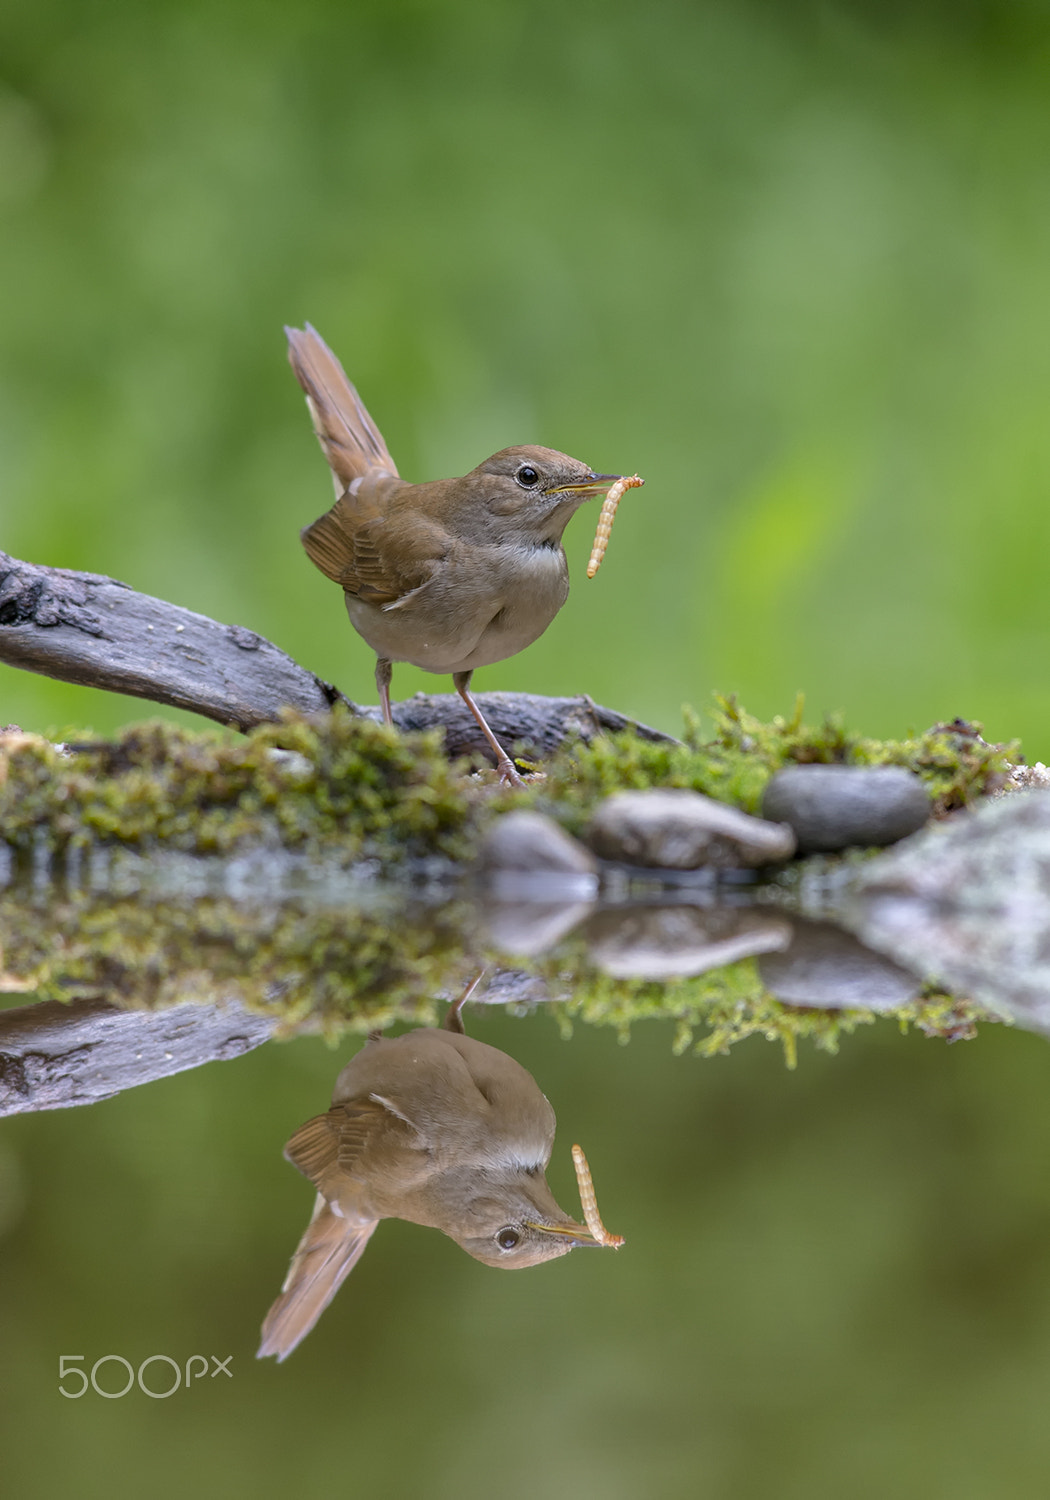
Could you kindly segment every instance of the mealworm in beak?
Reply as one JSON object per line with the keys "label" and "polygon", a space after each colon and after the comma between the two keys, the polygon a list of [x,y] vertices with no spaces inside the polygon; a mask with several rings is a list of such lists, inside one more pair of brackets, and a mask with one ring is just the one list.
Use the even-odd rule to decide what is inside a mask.
{"label": "mealworm in beak", "polygon": [[625,1243],[623,1236],[610,1234],[604,1227],[597,1208],[596,1196],[590,1171],[584,1152],[579,1145],[573,1145],[572,1154],[577,1177],[583,1213],[587,1227],[593,1238],[603,1246],[618,1248]]}
{"label": "mealworm in beak", "polygon": [[607,547],[618,503],[627,489],[641,487],[645,481],[636,475],[618,478],[610,488],[602,504],[591,554],[587,568],[587,575],[589,579],[594,577],[600,566]]}

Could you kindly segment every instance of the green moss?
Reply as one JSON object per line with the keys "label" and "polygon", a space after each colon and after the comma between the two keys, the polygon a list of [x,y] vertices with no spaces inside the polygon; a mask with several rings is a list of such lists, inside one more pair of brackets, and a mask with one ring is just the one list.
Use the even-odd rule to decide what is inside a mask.
{"label": "green moss", "polygon": [[479,797],[471,784],[447,763],[438,734],[404,736],[339,709],[318,721],[291,716],[241,737],[210,730],[194,732],[157,721],[131,727],[115,741],[84,741],[71,756],[34,737],[22,736],[0,751],[0,829],[11,848],[24,852],[44,844],[53,853],[102,841],[143,849],[172,849],[197,855],[229,854],[252,847],[277,846],[316,859],[336,853],[343,864],[376,857],[393,864],[436,856],[454,863],[470,856]]}
{"label": "green moss", "polygon": [[752,717],[731,698],[716,698],[715,735],[703,739],[698,717],[687,709],[684,743],[649,742],[629,731],[566,747],[549,764],[545,783],[518,796],[555,816],[573,833],[582,830],[597,803],[611,792],[660,786],[690,788],[757,814],[766,784],[777,769],[794,764],[901,765],[916,772],[925,782],[938,817],[1002,786],[1011,759],[1018,759],[1018,745],[989,745],[980,738],[980,725],[947,724],[901,741],[879,741],[848,732],[839,716],[830,716],[817,728],[803,724],[801,697],[790,718],[776,717],[768,724]]}

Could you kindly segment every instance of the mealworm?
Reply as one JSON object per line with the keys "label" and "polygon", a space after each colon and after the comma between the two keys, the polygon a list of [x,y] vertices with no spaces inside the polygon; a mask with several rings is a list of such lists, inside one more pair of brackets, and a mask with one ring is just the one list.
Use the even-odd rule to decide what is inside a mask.
{"label": "mealworm", "polygon": [[604,1227],[597,1208],[596,1196],[590,1171],[584,1152],[579,1145],[573,1145],[572,1154],[577,1177],[584,1218],[588,1229],[594,1239],[603,1246],[618,1248],[624,1244],[623,1236],[610,1234]]}
{"label": "mealworm", "polygon": [[618,478],[610,488],[602,505],[597,526],[594,542],[587,568],[587,575],[589,579],[594,577],[599,568],[607,547],[618,503],[627,489],[641,487],[645,481],[636,475]]}

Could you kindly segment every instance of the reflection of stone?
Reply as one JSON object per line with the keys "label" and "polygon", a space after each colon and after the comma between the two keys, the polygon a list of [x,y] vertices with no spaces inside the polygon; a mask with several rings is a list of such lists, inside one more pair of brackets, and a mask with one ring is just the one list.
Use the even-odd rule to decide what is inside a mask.
{"label": "reflection of stone", "polygon": [[916,976],[866,947],[855,937],[830,923],[794,918],[794,936],[786,950],[764,954],[759,960],[759,972],[763,982],[776,998],[789,1004],[827,1008],[860,1008],[887,1012],[907,1003],[917,995],[922,985]]}
{"label": "reflection of stone", "polygon": [[540,955],[557,945],[592,909],[592,903],[586,901],[550,902],[511,899],[487,901],[481,904],[482,924],[487,941],[506,954],[524,956]]}
{"label": "reflection of stone", "polygon": [[900,958],[916,971],[936,978],[951,988],[1039,1030],[1050,1031],[1050,796],[1041,791],[1015,793],[982,805],[931,828],[855,870],[841,911],[845,920],[869,945]]}
{"label": "reflection of stone", "polygon": [[482,846],[479,864],[482,921],[488,941],[509,954],[536,955],[552,947],[587,914],[598,894],[597,863],[591,854],[551,819],[535,812],[519,811],[500,816],[488,831]]}
{"label": "reflection of stone", "polygon": [[763,799],[762,812],[768,818],[788,823],[795,831],[800,852],[837,851],[853,846],[869,847],[889,845],[921,828],[930,816],[930,801],[920,778],[903,767],[872,767],[833,765],[802,765],[782,769],[771,778]]}
{"label": "reflection of stone", "polygon": [[586,835],[589,845],[603,858],[644,866],[677,869],[752,867],[789,860],[794,852],[796,839],[788,828],[749,815],[688,789],[661,788],[652,790],[618,793],[606,799],[596,811]]}
{"label": "reflection of stone", "polygon": [[591,915],[582,931],[593,963],[615,978],[639,978],[657,980],[696,975],[749,956],[784,948],[791,942],[792,922],[780,915],[752,908],[673,906],[614,907]]}

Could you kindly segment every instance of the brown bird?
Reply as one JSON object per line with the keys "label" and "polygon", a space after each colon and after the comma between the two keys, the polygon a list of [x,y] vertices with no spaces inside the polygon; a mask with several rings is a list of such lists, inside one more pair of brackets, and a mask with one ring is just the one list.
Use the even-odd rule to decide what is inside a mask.
{"label": "brown bird", "polygon": [[[576,1247],[618,1243],[618,1236],[601,1240],[561,1211],[545,1180],[556,1125],[553,1109],[530,1074],[506,1053],[454,1030],[422,1028],[393,1039],[373,1037],[340,1073],[329,1112],[307,1122],[292,1137],[283,1153],[318,1189],[313,1215],[296,1250],[281,1293],[265,1319],[258,1356],[285,1359],[312,1328],[362,1254],[380,1219],[394,1217],[442,1230],[478,1261],[505,1268],[524,1268],[565,1254]],[[451,1007],[446,1026],[458,1027],[459,1006]]]}
{"label": "brown bird", "polygon": [[581,461],[545,447],[525,446],[502,449],[463,477],[412,485],[401,479],[382,437],[335,356],[309,324],[304,330],[286,328],[291,366],[305,392],[313,425],[334,478],[337,500],[330,510],[300,533],[309,558],[328,577],[343,587],[351,624],[377,653],[376,678],[385,722],[391,725],[390,688],[393,661],[406,661],[433,673],[449,673],[497,758],[501,781],[522,784],[511,760],[496,739],[468,688],[473,670],[508,658],[538,639],[569,596],[569,575],[561,540],[567,522],[582,503],[606,490],[620,476],[595,473]]}

